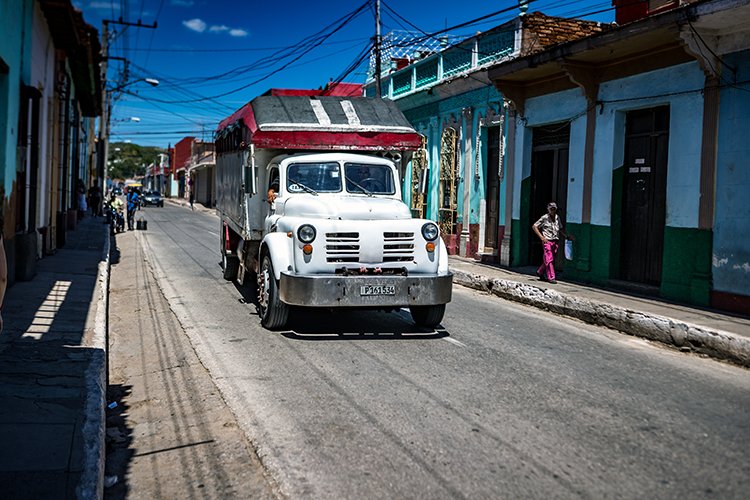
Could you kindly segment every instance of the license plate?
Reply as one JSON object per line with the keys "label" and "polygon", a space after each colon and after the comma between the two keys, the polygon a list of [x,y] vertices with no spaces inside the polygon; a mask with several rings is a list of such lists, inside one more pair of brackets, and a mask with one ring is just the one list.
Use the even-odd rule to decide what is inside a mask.
{"label": "license plate", "polygon": [[395,295],[395,285],[363,285],[360,289],[360,296],[386,295]]}

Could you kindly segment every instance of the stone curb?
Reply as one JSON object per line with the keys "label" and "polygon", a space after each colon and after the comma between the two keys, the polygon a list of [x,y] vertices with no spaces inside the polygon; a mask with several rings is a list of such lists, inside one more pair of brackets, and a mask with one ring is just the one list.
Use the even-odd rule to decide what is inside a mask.
{"label": "stone curb", "polygon": [[105,462],[105,443],[107,372],[108,366],[107,359],[108,305],[110,265],[110,225],[104,225],[105,244],[98,267],[97,283],[99,288],[98,293],[93,336],[86,346],[92,350],[90,363],[86,371],[86,399],[85,403],[83,432],[84,448],[81,479],[76,488],[76,497],[83,499],[99,499],[103,497],[103,486]]}
{"label": "stone curb", "polygon": [[741,337],[729,332],[706,328],[668,317],[641,312],[594,300],[580,298],[528,284],[502,279],[494,279],[452,268],[455,283],[474,289],[483,291],[505,299],[518,302],[562,315],[573,317],[589,323],[614,329],[627,334],[653,340],[685,350],[698,352],[715,358],[728,360],[745,367],[750,367],[750,338]]}

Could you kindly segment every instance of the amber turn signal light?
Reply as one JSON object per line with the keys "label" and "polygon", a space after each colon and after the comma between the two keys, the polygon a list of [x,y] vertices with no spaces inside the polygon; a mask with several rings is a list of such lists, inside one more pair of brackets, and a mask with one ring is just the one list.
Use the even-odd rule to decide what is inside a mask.
{"label": "amber turn signal light", "polygon": [[303,249],[304,254],[309,255],[312,253],[313,249],[312,245],[308,244],[305,244],[302,249]]}
{"label": "amber turn signal light", "polygon": [[435,244],[432,242],[428,242],[425,247],[427,251],[431,253],[434,252],[435,248]]}

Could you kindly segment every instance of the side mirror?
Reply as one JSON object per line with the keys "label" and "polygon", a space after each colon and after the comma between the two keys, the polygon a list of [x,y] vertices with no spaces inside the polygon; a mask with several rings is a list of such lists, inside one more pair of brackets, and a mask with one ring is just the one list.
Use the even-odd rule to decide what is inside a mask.
{"label": "side mirror", "polygon": [[253,184],[252,180],[253,176],[252,167],[246,164],[243,168],[243,180],[244,192],[251,195],[254,194],[252,184]]}

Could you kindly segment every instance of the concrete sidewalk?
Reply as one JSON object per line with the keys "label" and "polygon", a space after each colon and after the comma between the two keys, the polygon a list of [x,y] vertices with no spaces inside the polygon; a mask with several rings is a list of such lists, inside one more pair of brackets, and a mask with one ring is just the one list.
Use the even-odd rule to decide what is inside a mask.
{"label": "concrete sidewalk", "polygon": [[104,418],[106,379],[107,296],[109,264],[109,246],[108,227],[101,218],[87,217],[79,223],[76,230],[68,232],[66,245],[55,254],[39,261],[37,274],[32,281],[17,283],[7,291],[3,313],[5,327],[0,336],[0,498],[101,498],[104,460]]}
{"label": "concrete sidewalk", "polygon": [[568,282],[559,276],[557,285],[538,280],[536,276],[476,262],[474,260],[451,256],[450,266],[454,276],[454,283],[491,293],[497,296],[582,320],[590,323],[615,329],[625,333],[661,342],[688,351],[693,351],[750,367],[750,318],[737,316],[714,310],[697,308],[671,303],[652,297],[645,297]]}

